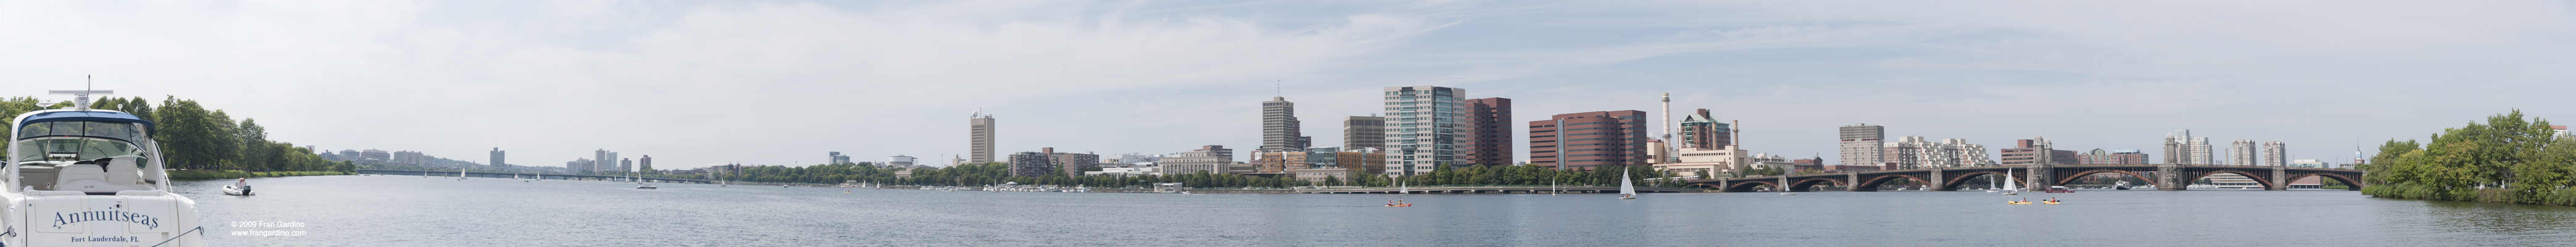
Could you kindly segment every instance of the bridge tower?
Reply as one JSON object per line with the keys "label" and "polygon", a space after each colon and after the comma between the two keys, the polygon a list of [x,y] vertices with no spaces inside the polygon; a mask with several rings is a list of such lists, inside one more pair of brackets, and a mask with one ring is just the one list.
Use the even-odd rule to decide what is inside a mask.
{"label": "bridge tower", "polygon": [[2045,190],[2049,186],[2053,186],[2053,178],[2054,154],[2053,143],[2042,136],[2035,136],[2032,142],[2035,159],[2033,163],[2029,165],[2023,188],[2038,190]]}

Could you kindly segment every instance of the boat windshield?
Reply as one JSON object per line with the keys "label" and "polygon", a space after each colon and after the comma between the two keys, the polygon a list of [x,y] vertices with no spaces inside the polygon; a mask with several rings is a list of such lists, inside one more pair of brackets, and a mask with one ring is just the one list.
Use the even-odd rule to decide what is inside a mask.
{"label": "boat windshield", "polygon": [[144,132],[139,124],[111,122],[59,121],[28,124],[21,127],[16,143],[16,156],[22,161],[75,159],[86,160],[125,155],[144,156],[146,151],[134,142],[145,139]]}

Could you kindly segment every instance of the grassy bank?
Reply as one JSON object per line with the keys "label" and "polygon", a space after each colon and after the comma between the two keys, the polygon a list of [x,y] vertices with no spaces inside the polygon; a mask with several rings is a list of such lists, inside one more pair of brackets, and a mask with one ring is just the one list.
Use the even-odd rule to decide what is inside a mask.
{"label": "grassy bank", "polygon": [[169,172],[170,179],[227,179],[251,177],[271,177],[304,176],[347,175],[349,173],[330,171],[289,171],[267,172],[249,172],[237,170],[210,171],[206,170],[174,170]]}

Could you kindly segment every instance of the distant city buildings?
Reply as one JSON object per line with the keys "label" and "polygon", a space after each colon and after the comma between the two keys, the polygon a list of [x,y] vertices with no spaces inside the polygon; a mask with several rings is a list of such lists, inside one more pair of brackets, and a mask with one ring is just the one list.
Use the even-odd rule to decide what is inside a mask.
{"label": "distant city buildings", "polygon": [[1052,153],[1052,148],[1042,148],[1042,152],[1022,152],[1011,154],[1008,159],[1009,176],[1030,177],[1042,177],[1058,170],[1049,154]]}
{"label": "distant city buildings", "polygon": [[602,149],[594,150],[594,165],[588,167],[589,169],[580,172],[591,174],[605,174],[610,170],[619,167],[616,163],[620,160],[617,152],[613,152]]}
{"label": "distant city buildings", "polygon": [[849,156],[842,155],[841,152],[829,152],[827,157],[828,163],[826,164],[848,164],[853,163]]}
{"label": "distant city buildings", "polygon": [[1344,143],[1343,147],[1352,148],[1372,148],[1385,149],[1385,136],[1386,132],[1385,117],[1371,116],[1349,116],[1342,121],[1344,128],[1343,135]]}
{"label": "distant city buildings", "polygon": [[967,162],[979,164],[995,162],[996,142],[995,137],[996,133],[995,120],[988,114],[981,114],[979,110],[969,119],[970,131],[970,154]]}
{"label": "distant city buildings", "polygon": [[[891,168],[910,168],[914,166],[916,162],[916,158],[914,157],[902,155],[890,156],[887,164],[880,164],[880,166]],[[846,164],[850,163],[845,158],[841,163]]]}
{"label": "distant city buildings", "polygon": [[1464,100],[1467,113],[1462,120],[1460,151],[1464,154],[1458,162],[1463,164],[1484,165],[1509,165],[1516,161],[1518,143],[1514,141],[1515,133],[1512,123],[1512,100],[1507,98],[1483,98]]}
{"label": "distant city buildings", "polygon": [[1882,160],[1884,148],[1882,139],[1885,132],[1883,126],[1869,125],[1863,123],[1850,126],[1843,126],[1839,128],[1840,164],[1858,166],[1880,166],[1884,165]]}
{"label": "distant city buildings", "polygon": [[496,147],[489,153],[490,157],[488,161],[491,165],[498,167],[508,167],[506,160],[506,151],[500,150]]}
{"label": "distant city buildings", "polygon": [[2298,159],[2290,162],[2288,166],[2291,167],[2324,168],[2334,168],[2332,164],[2313,159]]}
{"label": "distant city buildings", "polygon": [[634,161],[631,159],[621,159],[618,166],[615,172],[620,173],[629,172],[634,171],[635,165]]}
{"label": "distant city buildings", "polygon": [[649,155],[645,155],[638,159],[638,171],[646,171],[653,170],[652,159]]}
{"label": "distant city buildings", "polygon": [[1284,101],[1284,97],[1275,97],[1270,101],[1262,102],[1262,143],[1259,148],[1263,150],[1294,150],[1306,148],[1311,138],[1302,134],[1301,122],[1295,116],[1294,102]]}
{"label": "distant city buildings", "polygon": [[2163,146],[2166,153],[2166,164],[2194,165],[2199,164],[2193,157],[2198,156],[2205,156],[2205,154],[2193,154],[2197,149],[2192,148],[2190,144],[2192,138],[2188,130],[2178,130],[2171,133],[2164,139]]}
{"label": "distant city buildings", "polygon": [[1645,112],[1632,110],[1561,114],[1555,115],[1546,120],[1528,122],[1532,148],[1530,164],[1556,167],[1563,169],[1592,169],[1598,166],[1645,165],[1651,160],[1646,151],[1648,138]]}
{"label": "distant city buildings", "polygon": [[2262,164],[2258,159],[2256,143],[2254,140],[2247,139],[2233,140],[2230,151],[2229,161],[2239,165],[2253,166]]}
{"label": "distant city buildings", "polygon": [[1430,172],[1438,166],[1448,164],[1460,164],[1464,144],[1461,135],[1466,135],[1468,108],[1465,101],[1466,93],[1464,89],[1432,86],[1384,87],[1383,94],[1384,115],[1386,119],[1386,146],[1391,168],[1400,171],[1393,174],[1412,175]]}
{"label": "distant city buildings", "polygon": [[2080,164],[2091,165],[2132,164],[2151,164],[2148,155],[2139,150],[2114,150],[2094,149],[2089,152],[2079,155]]}

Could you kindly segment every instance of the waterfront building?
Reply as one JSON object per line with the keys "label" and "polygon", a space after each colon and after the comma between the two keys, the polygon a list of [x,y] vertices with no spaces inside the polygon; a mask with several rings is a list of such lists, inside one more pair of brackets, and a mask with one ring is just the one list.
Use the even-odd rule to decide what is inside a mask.
{"label": "waterfront building", "polygon": [[380,163],[389,163],[392,159],[391,152],[375,149],[369,149],[360,152],[360,160],[369,162]]}
{"label": "waterfront building", "polygon": [[[2001,159],[2001,165],[2013,166],[2034,165],[2044,158],[2039,156],[2038,146],[2046,140],[2043,139],[2017,139],[2015,148],[2002,149],[2000,153]],[[2045,157],[2051,165],[2071,165],[2078,164],[2084,160],[2077,156],[2077,152],[2068,150],[2057,150],[2051,149],[2046,153],[2050,156]]]}
{"label": "waterfront building", "polygon": [[1342,122],[1343,126],[1343,133],[1344,147],[1355,148],[1372,148],[1385,149],[1385,117],[1373,116],[1348,116]]}
{"label": "waterfront building", "polygon": [[1716,149],[1722,146],[1734,145],[1730,124],[1722,122],[1712,117],[1710,109],[1697,109],[1694,114],[1686,115],[1680,122],[1680,129],[1675,131],[1679,143],[1669,145],[1678,145],[1678,149]]}
{"label": "waterfront building", "polygon": [[2249,177],[2243,175],[2232,173],[2219,173],[2207,175],[2203,178],[2207,181],[2200,184],[2205,184],[2215,186],[2222,189],[2264,189],[2262,184]]}
{"label": "waterfront building", "polygon": [[1010,155],[1008,160],[1010,176],[1033,177],[1041,177],[1059,170],[1049,154],[1053,153],[1051,148],[1042,148],[1042,152],[1021,152]]}
{"label": "waterfront building", "polygon": [[1467,113],[1462,120],[1464,125],[1461,129],[1461,151],[1463,156],[1458,163],[1478,165],[1509,165],[1516,161],[1516,147],[1520,145],[1514,141],[1515,132],[1511,125],[1512,115],[1512,100],[1507,98],[1482,98],[1465,100]]}
{"label": "waterfront building", "polygon": [[2237,165],[2253,166],[2258,165],[2262,165],[2257,158],[2256,142],[2249,139],[2240,139],[2232,142],[2229,160]]}
{"label": "waterfront building", "polygon": [[2263,144],[2265,153],[2264,158],[2264,165],[2275,166],[2281,166],[2288,165],[2285,144],[2279,141],[2271,141]]}
{"label": "waterfront building", "polygon": [[852,163],[850,157],[841,154],[841,152],[828,152],[827,160],[829,161],[825,164],[845,164]]}
{"label": "waterfront building", "polygon": [[1234,163],[1232,150],[1225,148],[1221,145],[1206,145],[1199,149],[1187,152],[1180,152],[1161,159],[1160,164],[1166,174],[1191,174],[1201,172],[1206,172],[1210,174],[1230,174],[1229,168]]}
{"label": "waterfront building", "polygon": [[1718,177],[1734,177],[1742,171],[1752,169],[1752,152],[1738,149],[1740,146],[1726,145],[1713,149],[1704,149],[1696,148],[1679,150],[1676,156],[1679,162],[1652,164],[1657,169],[1672,171],[1680,176],[1698,176],[1703,178]]}
{"label": "waterfront building", "polygon": [[1262,102],[1262,143],[1259,148],[1265,150],[1280,150],[1301,149],[1307,147],[1311,137],[1303,136],[1301,122],[1295,116],[1294,102],[1284,101],[1284,97],[1275,97],[1270,101]]}
{"label": "waterfront building", "polygon": [[978,164],[995,162],[996,138],[997,131],[994,118],[988,114],[982,114],[978,111],[969,119],[970,131],[970,153],[968,157],[968,162]]}
{"label": "waterfront building", "polygon": [[1462,89],[1435,86],[1384,87],[1383,94],[1384,115],[1386,119],[1386,149],[1395,175],[1410,175],[1428,173],[1440,165],[1462,164],[1462,136],[1465,130],[1468,107],[1465,103],[1466,91]]}
{"label": "waterfront building", "polygon": [[574,161],[567,162],[565,167],[567,172],[574,173],[580,173],[584,171],[592,170],[589,168],[597,163],[589,158],[582,158]]}
{"label": "waterfront building", "polygon": [[1850,126],[1843,126],[1839,128],[1840,164],[1845,165],[1868,166],[1880,166],[1884,165],[1882,161],[1884,148],[1882,139],[1884,135],[1884,126],[1869,125],[1863,123]]}
{"label": "waterfront building", "polygon": [[2553,132],[2559,136],[2567,136],[2571,135],[2571,133],[2568,126],[2562,125],[2551,125],[2550,128]]}
{"label": "waterfront building", "polygon": [[1550,119],[1529,122],[1532,150],[1530,164],[1555,167],[1562,169],[1591,169],[1597,166],[1643,165],[1652,159],[1646,155],[1648,135],[1646,131],[1645,112],[1632,110],[1575,113],[1554,115]]}
{"label": "waterfront building", "polygon": [[1081,175],[1083,169],[1100,167],[1099,164],[1100,159],[1098,155],[1090,153],[1054,153],[1049,157],[1053,157],[1054,166],[1060,169],[1059,174],[1069,177]]}
{"label": "waterfront building", "polygon": [[621,159],[617,168],[618,170],[615,172],[622,173],[628,172],[630,171],[634,171],[635,165],[634,161],[631,159]]}
{"label": "waterfront building", "polygon": [[645,155],[638,159],[638,171],[649,171],[653,170],[652,159],[649,155]]}
{"label": "waterfront building", "polygon": [[1993,166],[1993,162],[1985,158],[1986,154],[1982,145],[1969,144],[1963,139],[1944,139],[1940,142],[1931,142],[1920,136],[1906,136],[1895,142],[1884,143],[1881,162],[1893,165],[1894,169],[1910,169],[1923,168]]}
{"label": "waterfront building", "polygon": [[1307,149],[1301,152],[1287,152],[1269,156],[1281,158],[1277,160],[1293,160],[1289,169],[1284,172],[1288,174],[1293,174],[1293,178],[1314,182],[1322,182],[1330,178],[1341,181],[1350,181],[1357,176],[1373,176],[1385,173],[1387,158],[1386,153],[1375,149],[1346,150],[1339,147],[1317,147]]}
{"label": "waterfront building", "polygon": [[2089,152],[2079,155],[2080,164],[2090,165],[2101,164],[2149,164],[2148,155],[2139,150],[2114,150],[2094,149]]}
{"label": "waterfront building", "polygon": [[497,168],[500,167],[507,167],[507,163],[505,163],[505,151],[499,150],[497,147],[490,151],[488,162]]}

